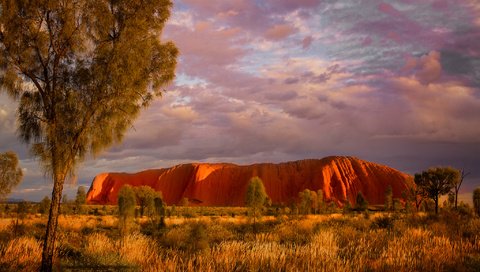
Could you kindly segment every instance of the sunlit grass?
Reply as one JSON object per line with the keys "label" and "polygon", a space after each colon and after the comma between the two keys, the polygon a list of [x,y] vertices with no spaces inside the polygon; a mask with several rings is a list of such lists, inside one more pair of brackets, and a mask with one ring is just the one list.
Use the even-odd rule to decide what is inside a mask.
{"label": "sunlit grass", "polygon": [[[117,219],[113,216],[72,215],[61,216],[59,222],[58,255],[57,264],[66,269],[74,267],[117,267],[130,268],[134,271],[342,271],[477,271],[480,267],[480,218],[458,219],[462,222],[452,222],[449,218],[431,219],[425,215],[387,214],[375,213],[368,215],[325,215],[264,217],[257,227],[258,232],[253,234],[252,223],[244,216],[202,216],[185,218],[176,216],[166,219],[167,227],[151,234],[143,232],[149,222],[148,217],[137,221],[130,234],[121,237],[117,229]],[[24,220],[24,228],[16,238],[11,235],[12,218],[0,219],[0,266],[7,271],[35,271],[40,262],[42,230],[47,217],[30,216]]]}

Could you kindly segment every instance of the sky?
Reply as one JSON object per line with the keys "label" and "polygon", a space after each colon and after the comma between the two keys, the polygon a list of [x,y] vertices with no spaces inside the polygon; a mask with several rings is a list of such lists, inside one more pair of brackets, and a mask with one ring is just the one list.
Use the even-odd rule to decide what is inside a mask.
{"label": "sky", "polygon": [[[465,179],[462,192],[467,193],[480,185],[480,3],[476,0],[319,1],[313,0],[175,0],[172,15],[164,30],[162,40],[173,40],[181,51],[175,80],[162,96],[139,116],[122,143],[114,146],[95,158],[90,158],[79,166],[76,179],[66,184],[65,191],[72,199],[79,185],[89,187],[94,175],[104,172],[137,172],[145,169],[169,167],[180,163],[201,162],[231,162],[241,164],[265,162],[280,162],[337,155],[347,155],[382,164],[413,174],[429,167],[450,165],[470,173]],[[0,94],[0,152],[12,150],[18,153],[25,173],[24,180],[9,197],[36,201],[51,193],[52,184],[39,167],[38,161],[29,155],[27,146],[17,141],[15,117],[16,103]]]}

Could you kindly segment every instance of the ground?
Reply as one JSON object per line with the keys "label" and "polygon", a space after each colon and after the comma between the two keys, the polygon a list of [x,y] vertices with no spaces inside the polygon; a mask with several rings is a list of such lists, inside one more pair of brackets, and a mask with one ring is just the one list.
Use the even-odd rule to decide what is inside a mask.
{"label": "ground", "polygon": [[[120,235],[115,206],[84,206],[82,210],[85,214],[72,214],[62,215],[59,220],[58,250],[55,269],[63,271],[295,271],[480,271],[480,219],[469,213],[460,213],[450,210],[443,210],[439,216],[422,213],[390,212],[342,213],[337,210],[326,214],[308,215],[285,214],[284,210],[273,209],[254,226],[251,220],[247,217],[245,208],[204,208],[182,207],[170,208],[164,226],[160,226],[152,218],[146,217],[133,219],[125,235]],[[3,212],[0,221],[0,266],[2,271],[36,271],[40,263],[42,239],[47,219],[45,215],[30,213],[17,217],[15,212],[7,213]]]}

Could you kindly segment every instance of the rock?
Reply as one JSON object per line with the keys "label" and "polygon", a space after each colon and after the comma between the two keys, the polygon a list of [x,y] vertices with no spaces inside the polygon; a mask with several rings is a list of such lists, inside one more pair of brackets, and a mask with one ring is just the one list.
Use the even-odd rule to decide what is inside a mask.
{"label": "rock", "polygon": [[275,164],[265,163],[244,166],[222,163],[195,163],[178,165],[171,168],[148,170],[133,174],[123,173],[105,173],[97,175],[94,179],[87,195],[87,202],[91,204],[116,204],[119,189],[126,184],[133,186],[147,185],[162,193],[167,205],[178,204],[183,197],[189,198],[191,205],[206,206],[243,206],[245,202],[245,194],[249,179],[257,175],[263,180],[266,191],[274,204],[288,204],[297,200],[299,192],[308,189],[316,191],[323,190],[325,200],[341,204],[346,198],[353,204],[359,190],[363,193],[370,204],[383,204],[387,185],[393,186],[393,197],[401,197],[401,193],[412,182],[411,177],[401,172],[386,166],[361,160],[353,157],[327,157],[321,160],[313,159]]}

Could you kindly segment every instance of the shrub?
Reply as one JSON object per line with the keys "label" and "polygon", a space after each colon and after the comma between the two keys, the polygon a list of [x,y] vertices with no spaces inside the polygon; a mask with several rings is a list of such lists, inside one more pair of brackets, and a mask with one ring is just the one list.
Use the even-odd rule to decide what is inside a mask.
{"label": "shrub", "polygon": [[392,217],[386,216],[381,216],[376,218],[375,218],[372,223],[372,227],[374,228],[385,229],[392,229],[394,225],[394,220]]}
{"label": "shrub", "polygon": [[368,207],[368,203],[366,199],[362,193],[363,192],[358,192],[356,198],[356,202],[355,209],[359,211],[365,211]]}

